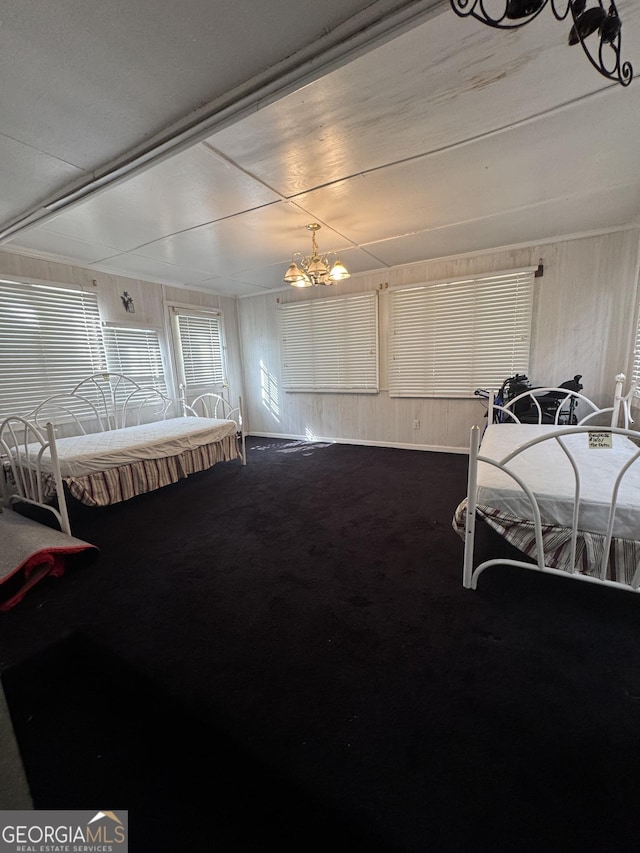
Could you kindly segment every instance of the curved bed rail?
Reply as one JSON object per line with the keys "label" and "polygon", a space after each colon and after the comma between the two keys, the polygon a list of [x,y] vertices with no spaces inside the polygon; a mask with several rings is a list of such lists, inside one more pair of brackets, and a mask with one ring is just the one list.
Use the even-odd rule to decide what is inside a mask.
{"label": "curved bed rail", "polygon": [[[57,520],[63,532],[71,536],[70,526],[62,478],[58,461],[53,423],[49,422],[45,425],[44,432],[36,425],[20,416],[11,416],[0,422],[0,459],[2,466],[0,473],[4,502],[7,507],[11,507],[14,503],[23,502],[49,510]],[[58,508],[48,503],[45,493],[46,479],[49,475],[53,477],[58,500]],[[50,458],[50,472],[48,464],[46,474],[43,465],[43,458]]]}
{"label": "curved bed rail", "polygon": [[[587,397],[579,392],[557,387],[550,386],[539,388],[533,388],[521,393],[502,405],[496,404],[494,394],[490,395],[489,402],[488,423],[494,423],[493,416],[498,411],[508,422],[517,423],[522,423],[515,410],[523,403],[528,404],[529,412],[533,408],[537,413],[537,419],[534,423],[550,423],[558,426],[562,426],[561,419],[567,416],[567,405],[572,412],[580,403],[584,403],[588,409],[588,413],[577,420],[578,424],[604,413],[613,413],[614,408],[602,409]],[[549,415],[539,402],[543,395],[553,395],[554,399],[555,412],[551,420],[545,420],[545,414]]]}
{"label": "curved bed rail", "polygon": [[184,389],[181,385],[181,392],[183,396],[183,413],[192,415],[216,419],[231,420],[236,423],[237,436],[240,447],[242,465],[246,464],[246,447],[242,408],[242,397],[238,397],[238,405],[234,407],[224,396],[211,392],[206,392],[197,396],[188,405],[184,396]]}
{"label": "curved bed rail", "polygon": [[[636,567],[629,583],[608,579],[607,574],[620,488],[628,473],[640,459],[640,433],[623,428],[608,426],[579,425],[560,427],[556,430],[523,442],[514,449],[497,460],[480,454],[480,428],[473,425],[471,432],[465,531],[463,573],[463,586],[475,589],[479,575],[487,568],[494,565],[511,565],[638,592],[640,588],[640,563]],[[507,474],[526,496],[534,529],[536,559],[534,563],[505,558],[488,559],[473,568],[478,485],[478,463],[484,463]],[[606,526],[606,531],[603,535],[602,556],[595,575],[581,573],[576,558],[578,536],[583,532],[579,527],[582,504],[582,482],[580,470],[573,453],[564,440],[568,436],[577,434],[619,436],[629,439],[637,449],[629,451],[629,456],[617,471],[612,482]],[[561,447],[573,471],[573,503],[570,547],[569,570],[548,566],[543,539],[541,512],[536,495],[522,477],[508,466],[527,450],[546,442],[555,442]]]}
{"label": "curved bed rail", "polygon": [[623,385],[625,378],[625,374],[619,374],[616,378],[616,390],[613,410],[612,425],[618,426],[620,417],[620,411],[623,411],[623,421],[624,427],[628,429],[634,422],[631,416],[631,405],[634,397],[640,393],[640,382],[636,382],[632,384],[626,394],[623,394]]}
{"label": "curved bed rail", "polygon": [[[528,423],[549,423],[559,426],[563,425],[563,418],[572,418],[572,425],[586,425],[598,418],[606,417],[606,425],[618,427],[622,416],[622,428],[629,429],[633,423],[630,412],[631,401],[638,390],[640,383],[633,384],[627,393],[622,393],[626,376],[621,373],[616,376],[616,381],[613,406],[602,408],[578,391],[559,387],[530,388],[501,405],[496,404],[494,391],[489,394],[488,418],[487,423],[493,423],[499,420],[512,423],[523,423],[516,411],[524,403],[529,413],[532,409],[538,414],[535,421],[527,420]],[[547,407],[546,411],[541,404],[543,397],[551,398],[555,409],[551,419]],[[575,413],[581,404],[584,404],[579,418]],[[495,413],[502,416],[496,420]],[[587,411],[583,414],[585,405]]]}
{"label": "curved bed rail", "polygon": [[123,374],[107,372],[91,375],[78,383],[67,392],[57,393],[45,399],[27,416],[40,428],[48,421],[73,423],[76,430],[82,434],[114,430],[151,420],[165,420],[173,407],[176,414],[182,414],[182,401],[173,399],[154,387],[141,385]]}

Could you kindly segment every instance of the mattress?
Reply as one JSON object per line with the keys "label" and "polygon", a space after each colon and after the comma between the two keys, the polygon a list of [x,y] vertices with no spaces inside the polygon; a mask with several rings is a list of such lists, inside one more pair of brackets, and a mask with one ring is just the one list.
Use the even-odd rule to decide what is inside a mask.
{"label": "mattress", "polygon": [[[196,417],[180,417],[157,422],[132,426],[121,429],[57,439],[56,444],[62,478],[89,476],[113,468],[130,465],[134,463],[172,457],[221,440],[235,433],[237,429],[235,422],[227,420]],[[48,449],[42,456],[42,470],[45,474],[51,471],[51,462]],[[40,450],[34,445],[31,452]]]}
{"label": "mattress", "polygon": [[[562,437],[578,468],[580,479],[580,509],[578,529],[601,534],[606,533],[615,480],[621,468],[640,449],[626,436],[614,435],[611,448],[590,448],[587,432]],[[543,523],[568,528],[572,527],[575,490],[575,477],[571,463],[557,440],[550,439],[525,450],[508,464],[509,469],[521,477],[536,497]],[[532,518],[530,503],[526,495],[509,475],[487,463],[478,462],[477,502],[486,507],[493,507],[514,517],[523,519]],[[557,427],[549,425],[502,424],[488,426],[481,441],[480,456],[498,461],[527,441],[557,431]],[[636,540],[640,539],[640,460],[630,467],[620,486],[613,532],[614,537]]]}

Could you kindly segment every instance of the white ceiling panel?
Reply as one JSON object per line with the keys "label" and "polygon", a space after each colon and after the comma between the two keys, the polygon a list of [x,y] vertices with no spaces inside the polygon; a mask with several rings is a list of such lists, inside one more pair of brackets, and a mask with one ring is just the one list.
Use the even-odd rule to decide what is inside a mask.
{"label": "white ceiling panel", "polygon": [[[582,193],[586,187],[596,190],[623,186],[640,171],[640,147],[636,144],[635,131],[640,113],[640,88],[632,92],[596,97],[598,121],[594,123],[592,104],[585,101],[549,116],[544,123],[524,124],[466,145],[428,155],[323,187],[297,197],[296,202],[326,220],[356,243],[361,244],[458,222],[466,222],[494,214]],[[614,137],[610,131],[614,125],[617,131]],[[362,212],[354,217],[354,209]],[[628,95],[625,109],[624,95]]]}
{"label": "white ceiling panel", "polygon": [[285,286],[282,281],[266,287],[230,277],[219,276],[207,279],[201,282],[197,286],[198,289],[209,291],[218,295],[230,297],[243,297],[264,294],[266,291],[275,290]]}
{"label": "white ceiling panel", "polygon": [[252,0],[183,0],[178,4],[164,0],[106,3],[55,2],[31,4],[18,0],[3,0],[0,36],[0,111],[3,133],[37,149],[44,143],[51,154],[89,171],[123,152],[278,63],[298,49],[319,41],[326,47],[330,42],[327,33],[370,4],[372,0],[325,0],[320,4],[307,0],[272,0],[260,10]]}
{"label": "white ceiling panel", "polygon": [[142,257],[133,253],[123,255],[117,255],[90,265],[92,269],[116,274],[120,274],[140,279],[175,285],[198,284],[209,278],[208,274],[202,271],[196,270]]}
{"label": "white ceiling panel", "polygon": [[[367,45],[424,16],[438,0],[326,0],[321,4],[308,0],[273,0],[258,10],[253,0],[186,0],[178,4],[163,0],[105,3],[55,2],[32,5],[21,0],[4,0],[0,14],[0,135],[82,171],[80,182],[67,181],[66,190],[87,186],[120,168],[135,169],[158,151],[182,150],[189,141],[201,141],[210,130],[242,114],[339,64]],[[47,214],[46,204],[57,199],[60,187],[55,170],[41,175],[37,197],[16,188],[4,201],[8,214],[0,220],[0,234],[4,240],[12,229],[26,227]],[[20,165],[19,161],[3,160],[0,171],[10,175]],[[17,169],[18,175],[28,177],[29,172]]]}
{"label": "white ceiling panel", "polygon": [[277,194],[215,154],[208,146],[200,144],[161,163],[152,169],[114,187],[48,221],[45,227],[60,234],[77,236],[90,242],[101,240],[125,252],[162,237],[190,229],[203,223],[220,219],[280,200]]}
{"label": "white ceiling panel", "polygon": [[284,263],[278,263],[269,265],[265,265],[258,268],[243,270],[227,277],[230,283],[236,282],[239,284],[245,284],[252,287],[257,291],[261,291],[278,289],[285,286],[283,279],[289,260]]}
{"label": "white ceiling panel", "polygon": [[97,261],[118,253],[116,248],[88,242],[71,236],[61,235],[43,228],[37,228],[26,232],[6,246],[9,250],[14,249],[24,252],[31,251],[39,255],[44,255],[54,259],[58,259],[89,265]]}
{"label": "white ceiling panel", "polygon": [[[290,262],[293,252],[283,262],[239,271],[229,276],[229,279],[254,285],[262,289],[276,289],[284,286],[283,277]],[[385,263],[375,256],[375,245],[371,251],[353,248],[340,251],[339,258],[346,266],[350,273],[354,274],[385,266]],[[299,251],[309,254],[311,246],[306,232],[298,246]],[[320,253],[325,253],[325,247],[319,242]],[[319,241],[324,231],[320,231],[318,237]]]}
{"label": "white ceiling panel", "polygon": [[[2,246],[122,275],[242,296],[282,287],[282,275],[294,252],[309,253],[312,240],[304,225],[318,221],[320,252],[336,251],[354,275],[396,264],[640,224],[640,84],[635,79],[628,88],[606,80],[592,68],[579,45],[567,46],[568,22],[556,22],[549,8],[520,30],[502,32],[456,15],[445,0],[329,0],[322,4],[275,0],[257,14],[250,0],[172,4],[159,0],[119,5],[117,16],[104,4],[46,4],[36,11],[15,0],[6,0],[0,32],[0,242]],[[640,66],[640,4],[619,0],[623,24],[622,57]]]}
{"label": "white ceiling panel", "polygon": [[[267,265],[287,261],[296,250],[305,251],[311,248],[310,234],[304,226],[309,220],[302,218],[300,212],[284,201],[236,216],[201,226],[144,246],[139,250],[139,254],[171,263],[183,264],[191,258],[194,267],[208,270],[212,275],[229,274],[261,265]],[[317,236],[323,250],[338,250],[348,245],[345,240],[326,227]]]}
{"label": "white ceiling panel", "polygon": [[[209,138],[209,143],[288,197],[329,182],[454,145],[555,109],[559,103],[569,103],[597,88],[604,89],[608,82],[581,73],[585,59],[581,54],[564,49],[568,29],[558,27],[551,15],[520,31],[502,33],[499,51],[495,32],[472,21],[462,21],[446,8],[441,15],[377,49],[374,56],[364,56],[255,113],[238,125],[231,126]],[[549,61],[557,66],[552,83],[549,74]]]}
{"label": "white ceiling panel", "polygon": [[368,248],[390,266],[483,251],[490,245],[495,248],[526,244],[555,239],[558,234],[572,235],[585,234],[625,225],[631,220],[633,211],[637,208],[637,199],[640,192],[640,183],[635,183],[620,191],[605,191],[562,199],[491,216],[376,243]]}
{"label": "white ceiling panel", "polygon": [[[29,206],[43,199],[46,194],[45,190],[47,183],[53,188],[61,188],[83,173],[77,168],[36,148],[24,145],[0,132],[0,222],[11,217],[16,212],[16,199]],[[0,111],[0,125],[2,120]]]}

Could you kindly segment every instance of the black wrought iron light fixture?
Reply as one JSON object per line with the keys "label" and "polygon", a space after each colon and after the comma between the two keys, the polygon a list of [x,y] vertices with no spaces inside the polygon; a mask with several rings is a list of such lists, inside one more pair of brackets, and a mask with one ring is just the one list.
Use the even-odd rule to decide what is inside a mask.
{"label": "black wrought iron light fixture", "polygon": [[[305,257],[302,253],[296,252],[284,276],[284,281],[296,287],[304,287],[321,285],[331,285],[350,277],[350,273],[334,253],[320,256],[317,244],[316,233],[321,227],[318,223],[311,223],[305,226],[312,233],[312,250],[310,255]],[[333,256],[334,260],[329,259]]]}
{"label": "black wrought iron light fixture", "polygon": [[[562,21],[571,16],[572,24],[568,38],[568,45],[580,44],[592,65],[605,77],[626,86],[630,84],[634,71],[628,61],[621,62],[621,22],[613,0],[606,6],[606,0],[598,0],[587,7],[587,0],[514,0],[450,0],[453,10],[461,17],[470,16],[494,28],[515,29],[525,25],[537,17],[545,7],[550,6],[556,19]],[[493,11],[498,6],[498,15]],[[499,13],[503,3],[505,8]]]}

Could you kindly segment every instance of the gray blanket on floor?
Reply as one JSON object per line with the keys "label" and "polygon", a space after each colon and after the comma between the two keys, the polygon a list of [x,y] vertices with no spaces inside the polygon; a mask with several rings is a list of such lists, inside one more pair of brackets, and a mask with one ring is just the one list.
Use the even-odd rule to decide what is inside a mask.
{"label": "gray blanket on floor", "polygon": [[27,518],[12,510],[4,510],[0,515],[0,611],[9,609],[19,602],[30,588],[43,578],[49,575],[58,577],[62,575],[69,564],[80,554],[97,553],[98,549],[93,545]]}

